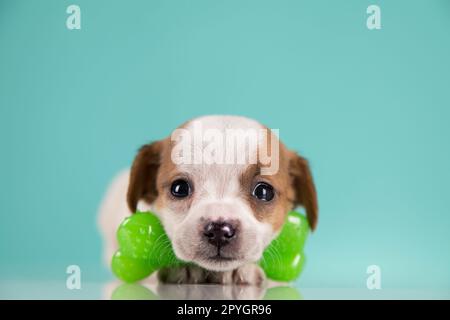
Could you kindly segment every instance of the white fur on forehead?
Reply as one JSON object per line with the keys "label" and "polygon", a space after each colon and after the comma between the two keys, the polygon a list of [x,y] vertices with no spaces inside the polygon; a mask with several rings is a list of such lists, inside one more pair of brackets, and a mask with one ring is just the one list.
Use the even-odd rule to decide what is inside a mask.
{"label": "white fur on forehead", "polygon": [[241,116],[223,115],[210,115],[206,116],[195,118],[188,122],[185,128],[189,130],[192,129],[192,126],[195,121],[201,122],[203,128],[208,129],[217,129],[223,131],[227,129],[247,129],[251,128],[256,129],[262,129],[265,127],[255,120],[245,117]]}
{"label": "white fur on forehead", "polygon": [[[262,124],[252,119],[240,116],[214,115],[196,118],[188,122],[182,129],[191,133],[191,150],[201,155],[209,143],[205,141],[205,143],[197,144],[193,141],[197,138],[203,139],[208,133],[215,132],[223,136],[225,140],[221,140],[222,150],[224,154],[233,155],[232,157],[245,157],[244,161],[238,162],[234,162],[231,164],[238,166],[244,165],[250,162],[256,162],[256,158],[258,153],[258,147],[265,141],[260,134],[265,128]],[[235,139],[243,138],[238,144]],[[200,131],[202,136],[197,136]],[[226,144],[231,142],[231,146]],[[248,157],[253,157],[251,161]],[[232,149],[227,149],[231,147]]]}
{"label": "white fur on forehead", "polygon": [[[177,165],[179,170],[192,174],[202,187],[203,191],[207,197],[222,198],[236,195],[240,191],[239,177],[247,168],[249,164],[245,163],[241,164],[185,164]],[[237,129],[244,130],[253,129],[258,131],[265,128],[262,124],[252,119],[239,116],[212,115],[196,118],[188,122],[183,129],[193,132],[195,129],[195,125],[201,124],[203,130],[213,129],[218,130],[223,133],[230,129]],[[248,153],[257,154],[257,145],[251,147],[246,139],[246,144],[239,145],[242,149],[236,150],[236,154]]]}

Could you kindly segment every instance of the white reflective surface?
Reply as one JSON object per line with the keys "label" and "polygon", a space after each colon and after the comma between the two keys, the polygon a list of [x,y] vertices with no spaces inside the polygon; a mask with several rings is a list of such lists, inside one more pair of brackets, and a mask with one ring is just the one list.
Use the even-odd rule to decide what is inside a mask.
{"label": "white reflective surface", "polygon": [[407,289],[392,289],[370,290],[362,288],[304,288],[300,289],[286,285],[276,286],[272,285],[267,288],[260,288],[249,286],[192,285],[163,285],[155,283],[133,284],[126,284],[116,281],[102,283],[91,282],[83,283],[80,290],[68,290],[64,281],[49,281],[1,280],[0,285],[0,299],[144,299],[148,300],[161,299],[178,299],[182,300],[197,299],[205,300],[210,299],[292,299],[296,300],[301,299],[450,299],[450,290],[442,289],[417,290]]}

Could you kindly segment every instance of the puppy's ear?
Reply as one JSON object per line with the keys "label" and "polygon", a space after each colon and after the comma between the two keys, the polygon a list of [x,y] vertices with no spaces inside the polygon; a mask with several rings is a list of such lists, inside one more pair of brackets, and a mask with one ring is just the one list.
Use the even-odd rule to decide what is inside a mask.
{"label": "puppy's ear", "polygon": [[157,141],[150,144],[145,145],[140,148],[135,158],[131,168],[129,185],[127,195],[127,200],[129,208],[133,213],[136,211],[138,202],[139,200],[143,199],[148,203],[153,202],[157,196],[156,180],[157,174],[160,164],[160,159],[163,148],[163,141]]}
{"label": "puppy's ear", "polygon": [[312,231],[316,228],[318,220],[318,204],[316,191],[311,172],[307,160],[293,152],[292,152],[290,157],[289,166],[289,172],[291,177],[291,181],[294,191],[294,206],[300,205],[305,208],[308,221]]}

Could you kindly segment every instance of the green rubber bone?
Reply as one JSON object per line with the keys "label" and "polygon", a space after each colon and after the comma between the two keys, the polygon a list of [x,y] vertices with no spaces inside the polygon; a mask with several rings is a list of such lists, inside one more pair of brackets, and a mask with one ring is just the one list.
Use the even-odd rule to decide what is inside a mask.
{"label": "green rubber bone", "polygon": [[[149,212],[137,212],[124,220],[118,229],[117,233],[119,249],[112,258],[112,270],[118,278],[126,282],[135,282],[145,278],[157,270],[168,267],[186,266],[188,263],[178,259],[175,255],[170,241],[159,219],[153,214]],[[294,211],[288,213],[286,221],[280,233],[264,251],[259,263],[268,278],[278,281],[293,281],[301,274],[305,259],[303,248],[310,228],[304,216]]]}

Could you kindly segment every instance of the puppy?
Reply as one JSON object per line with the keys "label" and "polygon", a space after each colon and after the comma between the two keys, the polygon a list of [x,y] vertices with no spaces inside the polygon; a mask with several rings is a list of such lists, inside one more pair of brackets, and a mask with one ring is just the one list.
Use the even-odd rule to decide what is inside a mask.
{"label": "puppy", "polygon": [[[261,285],[265,280],[264,272],[256,264],[267,246],[278,234],[283,225],[287,213],[298,206],[304,206],[311,229],[315,230],[318,219],[318,207],[315,187],[308,163],[304,158],[286,148],[275,133],[254,120],[238,116],[204,116],[187,122],[174,131],[170,137],[142,146],[139,150],[130,169],[122,173],[115,179],[105,197],[100,210],[99,225],[105,241],[105,253],[108,264],[117,246],[115,233],[119,224],[125,217],[138,209],[142,211],[151,210],[160,218],[174,249],[176,256],[185,261],[193,262],[195,266],[159,270],[158,279],[165,283],[180,283],[189,284],[206,283],[252,285]],[[250,132],[266,133],[265,137],[259,134],[254,144]],[[237,144],[229,143],[228,136],[234,132]],[[197,144],[196,137],[209,144]],[[195,139],[180,139],[189,136]],[[221,141],[220,134],[226,139]]]}

